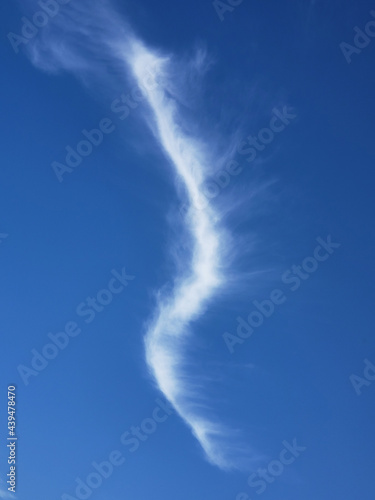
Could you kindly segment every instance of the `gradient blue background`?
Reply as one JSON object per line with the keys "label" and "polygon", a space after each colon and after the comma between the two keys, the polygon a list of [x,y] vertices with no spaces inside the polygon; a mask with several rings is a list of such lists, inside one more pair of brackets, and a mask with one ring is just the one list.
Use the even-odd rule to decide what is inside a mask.
{"label": "gradient blue background", "polygon": [[[177,54],[185,54],[202,41],[216,63],[205,79],[205,110],[210,116],[197,116],[197,120],[214,120],[222,130],[233,131],[240,121],[247,133],[255,133],[269,122],[272,108],[282,102],[293,106],[298,117],[266,150],[263,165],[248,166],[238,179],[251,193],[253,176],[276,179],[277,204],[245,219],[240,230],[231,218],[233,231],[254,232],[260,240],[256,259],[248,255],[242,264],[244,272],[253,272],[259,262],[271,270],[266,283],[242,292],[241,296],[211,308],[208,319],[201,322],[202,335],[210,338],[210,352],[202,352],[200,363],[219,361],[229,368],[232,419],[249,433],[249,442],[272,458],[280,455],[283,440],[296,440],[308,448],[261,496],[266,500],[373,499],[375,382],[357,397],[348,377],[353,373],[362,375],[364,357],[375,362],[374,323],[374,234],[373,230],[375,39],[348,65],[340,50],[340,41],[352,43],[354,26],[363,27],[369,20],[373,2],[311,2],[246,0],[220,21],[210,1],[173,2],[144,0],[138,3],[119,2],[119,7],[146,41]],[[174,276],[167,254],[171,234],[165,215],[179,205],[168,175],[168,165],[135,110],[123,123],[110,111],[110,103],[117,95],[95,98],[71,75],[50,76],[34,68],[23,53],[15,55],[6,36],[9,31],[20,32],[23,4],[2,4],[0,48],[3,68],[1,133],[3,158],[0,176],[0,232],[10,235],[0,244],[1,274],[0,284],[1,324],[0,470],[3,481],[6,473],[6,387],[17,383],[18,499],[60,500],[62,493],[74,494],[74,479],[92,473],[91,462],[106,460],[113,449],[122,450],[127,461],[90,497],[97,500],[138,499],[234,500],[240,490],[257,499],[258,495],[245,484],[249,473],[224,473],[206,463],[196,442],[179,418],[173,414],[133,455],[119,441],[122,433],[151,415],[158,395],[148,375],[143,356],[143,325],[154,307],[153,292]],[[221,337],[224,330],[234,332],[236,315],[245,316],[251,309],[251,300],[263,298],[280,283],[281,273],[313,253],[316,238],[329,235],[342,245],[245,344],[230,355]],[[95,128],[104,116],[112,119],[117,129],[60,185],[51,169],[51,161],[63,161],[65,145],[77,145],[83,128]],[[56,333],[71,319],[82,325],[82,333],[26,387],[17,372],[18,364],[30,365],[31,349],[41,350],[49,332]],[[107,285],[111,270],[124,268],[137,278],[88,326],[74,311],[78,304]],[[253,363],[259,370],[240,368]]]}

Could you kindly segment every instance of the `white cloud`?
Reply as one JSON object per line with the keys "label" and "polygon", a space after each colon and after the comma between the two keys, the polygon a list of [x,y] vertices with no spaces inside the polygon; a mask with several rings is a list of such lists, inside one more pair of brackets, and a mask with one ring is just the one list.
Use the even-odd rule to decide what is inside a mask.
{"label": "white cloud", "polygon": [[[160,389],[172,403],[182,418],[186,422],[201,445],[209,462],[223,469],[241,466],[241,462],[250,459],[248,447],[239,445],[240,435],[206,414],[196,402],[202,397],[189,379],[189,370],[184,369],[185,363],[184,355],[192,321],[204,313],[205,308],[224,282],[223,265],[221,257],[225,250],[226,243],[224,234],[218,225],[219,216],[209,204],[202,210],[188,210],[186,220],[191,235],[192,257],[191,262],[184,262],[185,270],[175,278],[174,287],[170,292],[159,297],[154,317],[148,328],[145,341],[147,361]],[[132,50],[127,58],[137,81],[143,82],[145,69],[152,67],[159,85],[148,92],[148,102],[153,114],[156,126],[152,128],[161,147],[170,161],[186,191],[186,196],[191,206],[200,195],[200,186],[209,171],[204,145],[184,131],[184,119],[175,96],[169,91],[174,86],[169,81],[169,75],[174,73],[172,59],[158,56],[138,41],[133,41]]]}
{"label": "white cloud", "polygon": [[[111,10],[108,2],[87,2],[83,0],[78,4],[69,4],[65,13],[60,14],[36,42],[29,49],[30,57],[34,64],[48,71],[69,70],[87,82],[91,77],[105,74],[104,68],[110,65],[117,68],[117,74],[126,76],[126,72],[130,69],[134,79],[140,84],[146,80],[151,67],[159,85],[148,88],[147,99],[150,114],[147,118],[157,142],[171,165],[173,177],[177,177],[179,192],[184,196],[191,207],[200,195],[200,186],[210,172],[208,145],[203,144],[187,130],[186,121],[179,105],[181,78],[176,82],[173,77],[176,73],[173,58],[149,49],[133,35],[129,26],[120,22],[119,16]],[[240,433],[229,428],[207,412],[201,405],[202,395],[189,377],[185,356],[193,321],[202,315],[224,281],[222,256],[226,249],[226,239],[218,224],[220,218],[211,205],[201,210],[188,209],[185,219],[192,251],[189,259],[178,263],[178,271],[171,290],[159,293],[156,310],[148,326],[145,341],[146,360],[159,388],[174,406],[202,447],[209,462],[223,469],[241,466],[243,460],[251,459],[252,455],[247,447],[242,445]],[[188,69],[204,72],[207,66],[204,51],[199,51]],[[220,164],[224,158],[218,158]]]}

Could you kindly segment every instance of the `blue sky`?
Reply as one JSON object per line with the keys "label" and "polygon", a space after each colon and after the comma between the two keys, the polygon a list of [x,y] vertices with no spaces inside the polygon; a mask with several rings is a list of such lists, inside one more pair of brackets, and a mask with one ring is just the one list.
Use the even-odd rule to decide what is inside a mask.
{"label": "blue sky", "polygon": [[[375,5],[370,2],[277,1],[187,2],[116,2],[79,0],[57,3],[24,0],[3,6],[0,49],[3,62],[1,204],[0,246],[2,270],[0,283],[2,342],[0,369],[2,393],[0,468],[0,498],[73,500],[127,498],[241,500],[372,499],[375,370],[374,319],[373,152]],[[15,494],[7,491],[7,387],[16,385],[17,461]]]}

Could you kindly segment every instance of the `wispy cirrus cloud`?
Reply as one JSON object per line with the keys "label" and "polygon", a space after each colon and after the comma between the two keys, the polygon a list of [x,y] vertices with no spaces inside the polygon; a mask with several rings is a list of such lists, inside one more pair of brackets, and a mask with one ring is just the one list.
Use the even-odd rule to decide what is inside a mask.
{"label": "wispy cirrus cloud", "polygon": [[[209,462],[223,469],[237,468],[248,465],[257,456],[249,446],[242,444],[240,432],[223,423],[221,418],[213,413],[203,381],[197,385],[192,364],[186,353],[190,343],[195,320],[200,318],[222,287],[225,280],[224,256],[228,246],[226,229],[222,227],[219,213],[209,204],[199,211],[194,209],[195,202],[202,196],[200,185],[212,171],[212,151],[218,149],[215,145],[203,143],[192,131],[184,112],[181,70],[187,75],[203,73],[209,64],[203,50],[199,50],[190,62],[184,61],[185,68],[173,56],[148,47],[135,34],[129,24],[121,20],[108,1],[99,2],[85,1],[70,4],[27,49],[33,63],[44,70],[54,72],[65,70],[72,72],[88,84],[95,78],[109,83],[112,78],[131,78],[141,86],[151,68],[157,85],[147,89],[145,119],[168,162],[179,193],[188,207],[184,219],[185,225],[179,230],[190,250],[177,259],[173,286],[158,292],[155,308],[147,325],[145,337],[145,355],[148,366],[158,388],[171,403],[199,442]],[[218,164],[224,163],[221,157],[216,159]]]}
{"label": "wispy cirrus cloud", "polygon": [[202,446],[209,461],[222,468],[232,467],[243,451],[233,446],[235,435],[218,421],[204,416],[201,408],[197,409],[196,404],[197,395],[189,378],[189,370],[184,367],[185,344],[187,343],[191,324],[203,312],[209,301],[224,282],[223,267],[221,257],[225,250],[225,237],[218,224],[219,219],[218,215],[211,206],[206,206],[203,211],[194,210],[194,201],[201,196],[200,187],[209,170],[203,145],[184,131],[183,117],[179,111],[178,103],[168,90],[168,82],[171,59],[155,55],[140,42],[134,40],[129,61],[136,78],[140,83],[144,78],[144,69],[152,66],[157,73],[158,87],[148,92],[148,102],[154,116],[156,126],[155,135],[186,191],[186,196],[191,209],[187,211],[185,220],[191,236],[192,249],[190,262],[186,262],[186,270],[175,278],[172,290],[159,296],[154,317],[148,327],[145,341],[147,361],[159,387],[191,429]]}

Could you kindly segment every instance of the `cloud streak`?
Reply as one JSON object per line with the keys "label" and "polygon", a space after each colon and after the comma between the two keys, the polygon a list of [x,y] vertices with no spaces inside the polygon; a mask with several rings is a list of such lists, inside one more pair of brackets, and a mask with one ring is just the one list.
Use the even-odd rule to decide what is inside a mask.
{"label": "cloud streak", "polygon": [[[145,336],[145,357],[151,373],[159,389],[172,404],[199,442],[208,461],[223,469],[236,468],[244,457],[251,458],[248,448],[242,445],[238,431],[228,429],[202,402],[204,398],[204,380],[197,384],[191,374],[191,364],[187,355],[195,320],[201,317],[224,282],[223,256],[226,250],[226,234],[220,227],[220,217],[211,204],[200,210],[195,210],[194,205],[202,196],[200,187],[211,171],[209,147],[201,142],[190,132],[179,101],[181,79],[178,84],[174,79],[176,72],[175,62],[172,57],[148,48],[119,17],[106,0],[100,3],[81,2],[77,5],[71,4],[48,28],[38,41],[27,49],[34,64],[47,71],[69,70],[87,82],[96,73],[107,74],[100,65],[115,67],[118,74],[130,75],[140,86],[149,76],[150,68],[157,84],[147,89],[146,96],[150,115],[147,120],[158,144],[169,161],[179,192],[188,206],[184,220],[186,226],[180,230],[189,236],[190,250],[177,264],[177,271],[171,289],[158,292],[156,307]],[[197,71],[204,66],[202,53],[198,53],[197,57],[191,61],[191,69]]]}
{"label": "cloud streak", "polygon": [[178,110],[178,104],[168,91],[168,83],[170,59],[161,57],[154,54],[137,40],[133,40],[129,62],[136,79],[140,84],[145,79],[144,69],[152,67],[159,85],[148,93],[148,102],[153,114],[156,126],[155,133],[157,139],[186,190],[186,196],[190,205],[185,219],[191,235],[192,251],[191,261],[186,264],[187,272],[175,279],[173,290],[165,296],[159,297],[155,316],[148,329],[145,341],[147,362],[155,378],[160,389],[174,406],[183,419],[187,423],[202,446],[209,461],[225,469],[229,464],[215,441],[223,435],[223,427],[201,416],[193,409],[195,396],[182,370],[184,362],[184,346],[191,322],[203,313],[205,306],[223,282],[220,257],[224,243],[223,236],[217,226],[218,217],[210,205],[200,212],[193,209],[194,201],[202,196],[200,188],[208,169],[204,155],[204,147],[184,131],[183,120]]}

